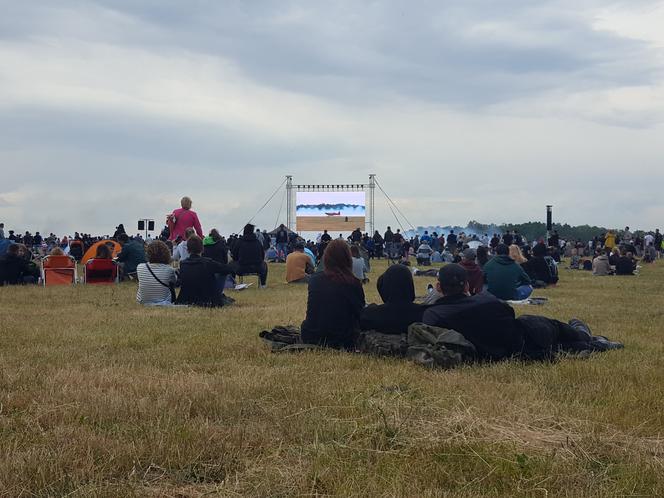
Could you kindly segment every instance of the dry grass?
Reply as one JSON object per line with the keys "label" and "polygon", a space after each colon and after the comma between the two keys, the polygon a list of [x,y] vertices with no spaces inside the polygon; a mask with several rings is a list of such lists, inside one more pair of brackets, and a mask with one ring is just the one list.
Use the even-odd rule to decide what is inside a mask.
{"label": "dry grass", "polygon": [[[38,288],[0,288],[0,450],[0,495],[5,496],[460,496],[664,496],[664,360],[662,338],[664,264],[646,267],[638,278],[593,278],[585,272],[563,271],[561,286],[537,293],[551,298],[548,306],[518,310],[562,318],[583,317],[597,332],[625,342],[626,349],[583,360],[566,359],[553,364],[504,363],[463,368],[455,371],[428,371],[403,361],[329,352],[272,355],[256,336],[260,329],[276,324],[299,323],[304,314],[307,288],[282,285],[283,267],[271,265],[270,287],[264,291],[253,289],[237,294],[237,306],[220,310],[143,308],[134,302],[135,284],[114,287]],[[366,289],[369,300],[377,300],[373,281],[384,265],[378,264]],[[431,279],[416,279],[420,294]]]}

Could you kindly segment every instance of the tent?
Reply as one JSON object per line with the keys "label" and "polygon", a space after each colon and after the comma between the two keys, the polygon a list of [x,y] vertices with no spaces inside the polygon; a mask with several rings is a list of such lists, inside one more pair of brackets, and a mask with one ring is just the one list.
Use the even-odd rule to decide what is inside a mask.
{"label": "tent", "polygon": [[104,244],[109,245],[112,251],[112,256],[114,259],[121,250],[120,244],[114,241],[109,239],[105,239],[97,242],[90,247],[85,253],[81,261],[81,264],[86,264],[88,260],[93,259],[95,256],[98,245]]}

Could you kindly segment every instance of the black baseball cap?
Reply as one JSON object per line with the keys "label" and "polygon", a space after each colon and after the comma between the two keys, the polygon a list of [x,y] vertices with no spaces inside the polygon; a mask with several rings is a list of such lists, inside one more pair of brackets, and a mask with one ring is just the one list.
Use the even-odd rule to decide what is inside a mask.
{"label": "black baseball cap", "polygon": [[464,287],[467,281],[467,272],[463,267],[457,264],[452,263],[444,266],[439,270],[438,279],[443,289],[447,291],[456,290],[463,290]]}

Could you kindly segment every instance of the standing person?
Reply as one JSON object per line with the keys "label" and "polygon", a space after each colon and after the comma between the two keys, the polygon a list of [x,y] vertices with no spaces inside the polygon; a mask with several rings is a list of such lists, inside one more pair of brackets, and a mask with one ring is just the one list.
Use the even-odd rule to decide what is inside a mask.
{"label": "standing person", "polygon": [[612,230],[608,230],[605,236],[604,241],[604,247],[607,254],[611,253],[611,252],[616,245],[616,238],[615,234]]}
{"label": "standing person", "polygon": [[288,231],[283,223],[278,228],[276,235],[276,248],[280,258],[286,258],[288,251]]}
{"label": "standing person", "polygon": [[4,223],[0,223],[0,240],[5,239],[4,227]]}
{"label": "standing person", "polygon": [[383,247],[384,241],[377,229],[374,233],[373,237],[374,249],[375,257],[379,259],[383,257]]}
{"label": "standing person", "polygon": [[179,237],[184,238],[185,230],[190,227],[194,229],[196,234],[202,239],[203,234],[200,222],[196,213],[191,210],[192,200],[186,196],[181,199],[181,208],[173,211],[173,213],[167,216],[167,222],[169,230],[169,240],[175,240]]}
{"label": "standing person", "polygon": [[335,348],[352,348],[358,335],[360,315],[365,305],[365,297],[361,282],[352,274],[352,257],[347,243],[342,240],[334,240],[327,246],[323,255],[324,271],[316,274],[309,279],[308,296],[306,317],[301,328],[301,338],[304,343],[317,344]]}
{"label": "standing person", "polygon": [[246,224],[244,228],[242,237],[237,240],[233,247],[232,252],[236,267],[236,274],[240,275],[255,274],[259,275],[261,288],[266,287],[267,283],[268,268],[265,259],[265,255],[263,247],[256,237],[253,224]]}

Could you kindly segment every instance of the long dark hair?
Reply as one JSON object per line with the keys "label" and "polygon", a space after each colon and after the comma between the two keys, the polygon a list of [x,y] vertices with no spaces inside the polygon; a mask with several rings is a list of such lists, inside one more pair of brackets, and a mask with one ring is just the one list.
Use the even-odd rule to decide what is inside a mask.
{"label": "long dark hair", "polygon": [[323,263],[325,268],[324,272],[327,277],[334,282],[353,285],[361,285],[361,282],[352,274],[352,256],[348,244],[343,240],[337,239],[330,242],[327,246],[323,255]]}

